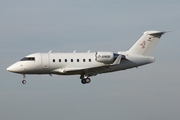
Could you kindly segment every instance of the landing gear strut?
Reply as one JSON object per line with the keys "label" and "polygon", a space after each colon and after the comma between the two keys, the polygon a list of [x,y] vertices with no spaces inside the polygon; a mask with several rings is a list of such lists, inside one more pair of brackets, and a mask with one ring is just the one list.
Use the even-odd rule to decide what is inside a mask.
{"label": "landing gear strut", "polygon": [[80,76],[81,82],[82,84],[86,84],[91,82],[91,80],[88,76],[84,75],[82,75]]}
{"label": "landing gear strut", "polygon": [[23,75],[22,82],[22,84],[26,84],[26,82],[25,77],[26,77],[24,73]]}

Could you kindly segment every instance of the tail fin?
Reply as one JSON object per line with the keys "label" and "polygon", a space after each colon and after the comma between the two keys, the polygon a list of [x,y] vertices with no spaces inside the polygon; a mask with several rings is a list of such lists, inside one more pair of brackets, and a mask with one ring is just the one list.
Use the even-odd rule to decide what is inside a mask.
{"label": "tail fin", "polygon": [[147,31],[140,37],[142,38],[138,38],[140,39],[130,48],[128,52],[134,54],[148,56],[151,54],[157,43],[161,36],[165,33],[167,32],[155,31]]}

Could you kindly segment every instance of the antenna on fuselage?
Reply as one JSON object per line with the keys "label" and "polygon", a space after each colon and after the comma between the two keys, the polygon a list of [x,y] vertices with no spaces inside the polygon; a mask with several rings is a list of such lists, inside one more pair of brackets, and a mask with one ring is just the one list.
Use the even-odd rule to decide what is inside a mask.
{"label": "antenna on fuselage", "polygon": [[73,53],[76,53],[76,50],[74,50]]}
{"label": "antenna on fuselage", "polygon": [[53,51],[51,50],[47,53],[51,53]]}
{"label": "antenna on fuselage", "polygon": [[87,53],[90,53],[90,50],[88,50]]}

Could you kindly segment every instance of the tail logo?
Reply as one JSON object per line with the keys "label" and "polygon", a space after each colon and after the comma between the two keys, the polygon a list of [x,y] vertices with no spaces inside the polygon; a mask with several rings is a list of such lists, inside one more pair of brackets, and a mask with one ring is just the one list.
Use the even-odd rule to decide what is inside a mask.
{"label": "tail logo", "polygon": [[146,44],[146,42],[144,41],[140,44],[142,47],[142,49],[144,49]]}

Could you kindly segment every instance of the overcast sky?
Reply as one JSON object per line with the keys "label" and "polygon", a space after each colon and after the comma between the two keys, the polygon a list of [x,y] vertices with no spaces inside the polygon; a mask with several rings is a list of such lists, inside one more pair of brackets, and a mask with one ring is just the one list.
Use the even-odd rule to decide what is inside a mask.
{"label": "overcast sky", "polygon": [[[0,82],[0,119],[5,120],[95,120],[179,120],[180,116],[180,52],[179,48],[180,44],[180,0],[160,0],[152,1],[136,0],[132,1],[124,0],[45,0],[0,0],[0,49],[1,53]],[[90,84],[82,85],[78,76],[60,76],[54,75],[51,77],[48,75],[27,75],[27,85],[21,85],[22,76],[6,71],[6,68],[23,57],[29,54],[39,52],[47,52],[51,50],[54,52],[73,52],[75,49],[77,52],[98,51],[110,51],[115,52],[128,50],[142,34],[145,30],[153,30],[172,31],[162,36],[162,37],[153,53],[156,59],[155,63],[145,66],[124,71],[99,75],[92,77]]]}

